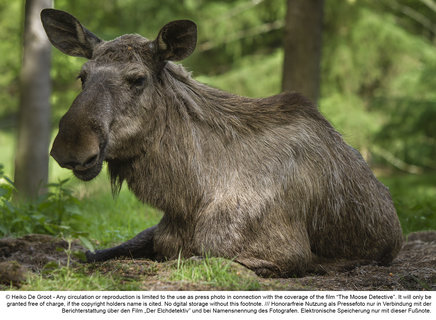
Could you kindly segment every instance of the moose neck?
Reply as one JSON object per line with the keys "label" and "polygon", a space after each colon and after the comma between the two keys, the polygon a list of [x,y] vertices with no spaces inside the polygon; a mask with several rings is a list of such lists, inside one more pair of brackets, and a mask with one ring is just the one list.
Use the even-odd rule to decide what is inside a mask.
{"label": "moose neck", "polygon": [[191,78],[190,73],[186,71],[183,67],[169,62],[162,73],[163,81],[168,87],[167,89],[173,96],[166,108],[178,110],[177,111],[184,121],[201,128],[205,130],[209,128],[212,134],[222,135],[226,138],[233,138],[239,134],[247,133],[250,128],[247,124],[248,122],[246,110],[253,105],[253,99],[239,96],[207,86]]}
{"label": "moose neck", "polygon": [[118,192],[124,180],[139,199],[155,206],[169,214],[169,208],[177,211],[177,215],[183,214],[203,197],[199,180],[205,163],[204,158],[210,148],[210,144],[228,141],[236,137],[239,124],[232,105],[234,100],[243,99],[233,95],[204,85],[192,79],[187,71],[182,67],[172,63],[168,63],[161,75],[160,83],[161,87],[156,90],[156,95],[152,100],[155,105],[152,107],[141,134],[142,145],[134,145],[136,156],[125,159],[112,159],[107,161],[114,194]]}

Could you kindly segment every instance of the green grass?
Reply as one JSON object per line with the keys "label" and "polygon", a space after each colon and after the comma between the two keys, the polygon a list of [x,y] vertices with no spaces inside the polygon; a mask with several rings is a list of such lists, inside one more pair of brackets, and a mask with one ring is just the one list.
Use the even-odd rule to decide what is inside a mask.
{"label": "green grass", "polygon": [[[96,241],[97,245],[103,247],[128,240],[145,229],[158,223],[162,215],[160,211],[142,203],[124,186],[119,195],[113,199],[109,186],[108,177],[104,177],[99,181],[91,187],[99,187],[99,189],[93,191],[81,200],[81,210],[86,212],[88,222],[87,229],[90,238]],[[79,189],[86,188],[81,183]]]}
{"label": "green grass", "polygon": [[205,258],[193,259],[183,259],[179,258],[177,262],[177,268],[170,277],[170,280],[175,281],[180,281],[198,283],[204,283],[204,284],[219,288],[224,288],[228,290],[260,290],[260,284],[255,277],[240,266],[227,259],[219,258],[213,258],[206,256]]}

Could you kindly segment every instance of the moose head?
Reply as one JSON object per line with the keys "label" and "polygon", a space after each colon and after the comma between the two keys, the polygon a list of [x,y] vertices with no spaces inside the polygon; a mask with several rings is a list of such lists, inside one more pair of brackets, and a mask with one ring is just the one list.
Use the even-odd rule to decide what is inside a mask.
{"label": "moose head", "polygon": [[129,158],[129,146],[137,136],[137,132],[144,129],[147,121],[147,114],[155,107],[156,99],[161,96],[165,85],[161,78],[160,74],[167,61],[179,61],[189,56],[195,49],[197,38],[197,29],[194,22],[187,20],[179,20],[168,23],[160,31],[156,39],[151,41],[139,35],[124,35],[111,41],[103,41],[87,29],[74,17],[68,13],[52,9],[44,9],[41,13],[42,22],[51,43],[58,49],[68,55],[87,58],[88,60],[83,66],[78,77],[82,83],[82,90],[76,98],[68,111],[62,118],[59,125],[59,132],[54,141],[51,154],[61,167],[71,169],[80,180],[92,180],[101,170],[103,161],[122,157]]}

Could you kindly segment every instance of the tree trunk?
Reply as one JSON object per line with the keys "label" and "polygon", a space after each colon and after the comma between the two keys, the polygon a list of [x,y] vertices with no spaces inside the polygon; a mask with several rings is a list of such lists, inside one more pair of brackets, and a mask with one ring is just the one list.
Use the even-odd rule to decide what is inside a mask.
{"label": "tree trunk", "polygon": [[48,153],[50,137],[50,105],[51,83],[50,78],[51,56],[51,47],[40,20],[40,13],[43,8],[52,7],[52,0],[27,0],[25,6],[25,15],[23,39],[23,57],[20,78],[20,107],[19,111],[17,145],[15,161],[15,184],[18,191],[17,196],[22,199],[32,199],[44,192],[48,179]]}
{"label": "tree trunk", "polygon": [[296,91],[301,93],[311,99],[316,103],[319,97],[320,87],[320,71],[323,10],[324,0],[287,0],[287,11],[285,27],[284,52],[284,60],[282,84],[283,91]]}

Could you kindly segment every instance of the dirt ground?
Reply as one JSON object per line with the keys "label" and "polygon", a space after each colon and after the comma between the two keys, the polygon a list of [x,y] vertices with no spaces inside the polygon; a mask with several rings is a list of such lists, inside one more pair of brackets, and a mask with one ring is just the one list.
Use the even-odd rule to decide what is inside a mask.
{"label": "dirt ground", "polygon": [[[359,266],[343,264],[320,268],[321,272],[310,274],[300,278],[278,279],[267,279],[259,278],[253,273],[242,266],[235,263],[230,267],[235,271],[245,277],[256,277],[261,285],[261,290],[397,290],[436,290],[436,231],[424,231],[410,234],[404,246],[395,260],[389,266],[367,265]],[[28,235],[21,238],[8,238],[0,239],[0,283],[7,284],[14,283],[18,288],[29,272],[39,273],[47,264],[54,263],[66,266],[67,258],[65,251],[69,246],[64,240],[46,235]],[[125,279],[131,279],[141,281],[141,289],[146,290],[226,290],[226,288],[218,288],[199,283],[172,281],[167,277],[169,270],[174,270],[175,261],[160,263],[147,260],[117,260],[93,265],[89,270],[97,270],[102,273],[118,273]],[[77,243],[73,243],[71,250],[80,251],[84,249]]]}

